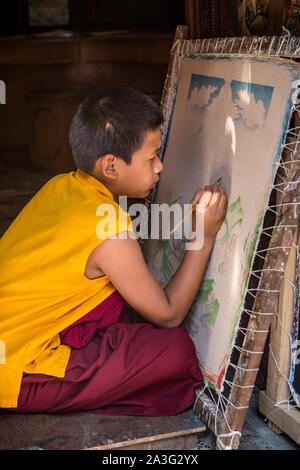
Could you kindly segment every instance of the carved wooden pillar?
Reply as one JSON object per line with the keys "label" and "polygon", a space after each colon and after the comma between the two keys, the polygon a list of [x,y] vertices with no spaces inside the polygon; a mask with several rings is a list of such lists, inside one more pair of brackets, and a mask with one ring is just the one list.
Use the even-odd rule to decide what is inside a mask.
{"label": "carved wooden pillar", "polygon": [[300,31],[300,0],[202,0],[185,0],[186,23],[190,29],[190,38],[224,37],[235,36],[255,35],[260,36],[282,35],[282,26],[290,26],[293,35],[296,30],[298,36]]}
{"label": "carved wooden pillar", "polygon": [[238,10],[238,0],[185,0],[186,23],[190,29],[190,38],[192,39],[196,38],[217,37],[236,36],[238,32],[238,20],[237,16]]}

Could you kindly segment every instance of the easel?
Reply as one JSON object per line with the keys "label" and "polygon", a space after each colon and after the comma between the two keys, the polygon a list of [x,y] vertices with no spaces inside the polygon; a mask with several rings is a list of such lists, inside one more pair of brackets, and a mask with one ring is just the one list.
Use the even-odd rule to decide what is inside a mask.
{"label": "easel", "polygon": [[[205,421],[212,432],[218,427],[217,449],[234,449],[238,448],[240,436],[265,345],[282,281],[284,277],[282,266],[286,266],[288,258],[289,250],[283,247],[290,247],[295,237],[300,218],[300,184],[289,185],[289,183],[300,181],[300,168],[298,156],[288,150],[290,146],[286,145],[282,163],[288,170],[285,182],[286,186],[280,188],[283,192],[282,205],[279,211],[270,210],[276,213],[276,220],[271,235],[267,234],[270,238],[269,246],[263,255],[257,255],[265,261],[260,273],[258,287],[247,290],[255,299],[249,317],[239,357],[235,367],[234,376],[225,408],[221,414],[214,401],[209,397],[201,392],[195,406],[195,410]],[[188,27],[178,26],[176,31],[161,104],[166,117],[166,123],[163,132],[163,138],[167,135],[167,125],[171,115],[176,87],[174,82],[178,76],[180,58],[186,54],[204,54],[208,55],[229,54],[247,55],[256,54],[275,57],[294,58],[299,57],[300,45],[300,38],[280,37],[244,37],[188,40]],[[299,141],[300,129],[299,124],[288,131],[287,136],[292,135]],[[295,109],[299,114],[299,104]]]}

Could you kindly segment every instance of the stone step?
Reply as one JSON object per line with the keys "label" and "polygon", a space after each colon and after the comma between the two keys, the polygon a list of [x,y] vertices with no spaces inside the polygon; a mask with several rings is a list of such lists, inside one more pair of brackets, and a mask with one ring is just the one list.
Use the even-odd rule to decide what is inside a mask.
{"label": "stone step", "polygon": [[107,416],[84,412],[74,412],[66,414],[17,414],[5,411],[0,413],[0,450],[38,449],[51,450],[107,450],[111,449],[144,450],[158,449],[163,450],[191,450],[197,447],[198,433],[205,431],[206,427],[194,413],[191,409],[174,416],[162,417],[121,416]]}

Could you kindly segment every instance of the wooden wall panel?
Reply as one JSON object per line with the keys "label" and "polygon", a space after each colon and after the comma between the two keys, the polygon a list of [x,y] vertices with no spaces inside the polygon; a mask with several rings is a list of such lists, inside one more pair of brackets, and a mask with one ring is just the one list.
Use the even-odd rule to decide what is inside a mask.
{"label": "wooden wall panel", "polygon": [[28,113],[31,94],[41,90],[73,90],[78,88],[91,89],[101,86],[127,86],[136,88],[146,93],[160,97],[167,68],[172,39],[168,34],[148,34],[140,35],[136,33],[119,37],[62,39],[58,40],[0,40],[0,79],[6,83],[6,104],[0,107],[0,156],[4,161],[9,160],[9,153],[18,151],[25,156],[32,138],[32,113]]}

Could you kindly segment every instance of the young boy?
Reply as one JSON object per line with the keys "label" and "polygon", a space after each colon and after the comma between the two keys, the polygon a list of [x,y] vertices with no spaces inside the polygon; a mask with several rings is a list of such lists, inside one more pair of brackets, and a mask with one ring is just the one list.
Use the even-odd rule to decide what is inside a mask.
{"label": "young boy", "polygon": [[[97,89],[89,95],[79,108],[71,126],[70,139],[77,171],[58,175],[48,181],[24,208],[0,240],[0,339],[3,351],[0,367],[0,407],[20,412],[59,412],[86,410],[102,414],[169,415],[178,413],[194,403],[196,386],[202,383],[203,378],[196,358],[194,344],[181,324],[199,288],[218,231],[226,215],[227,201],[224,189],[215,185],[197,191],[192,202],[204,204],[204,243],[202,248],[187,251],[179,268],[164,290],[148,271],[137,240],[128,234],[133,233],[130,218],[118,205],[118,197],[145,198],[158,180],[163,167],[158,155],[161,144],[161,126],[163,119],[160,109],[150,98],[135,90],[119,88],[115,89]],[[134,322],[122,312],[124,300],[142,317],[142,321]],[[197,210],[192,214],[196,223]]]}

